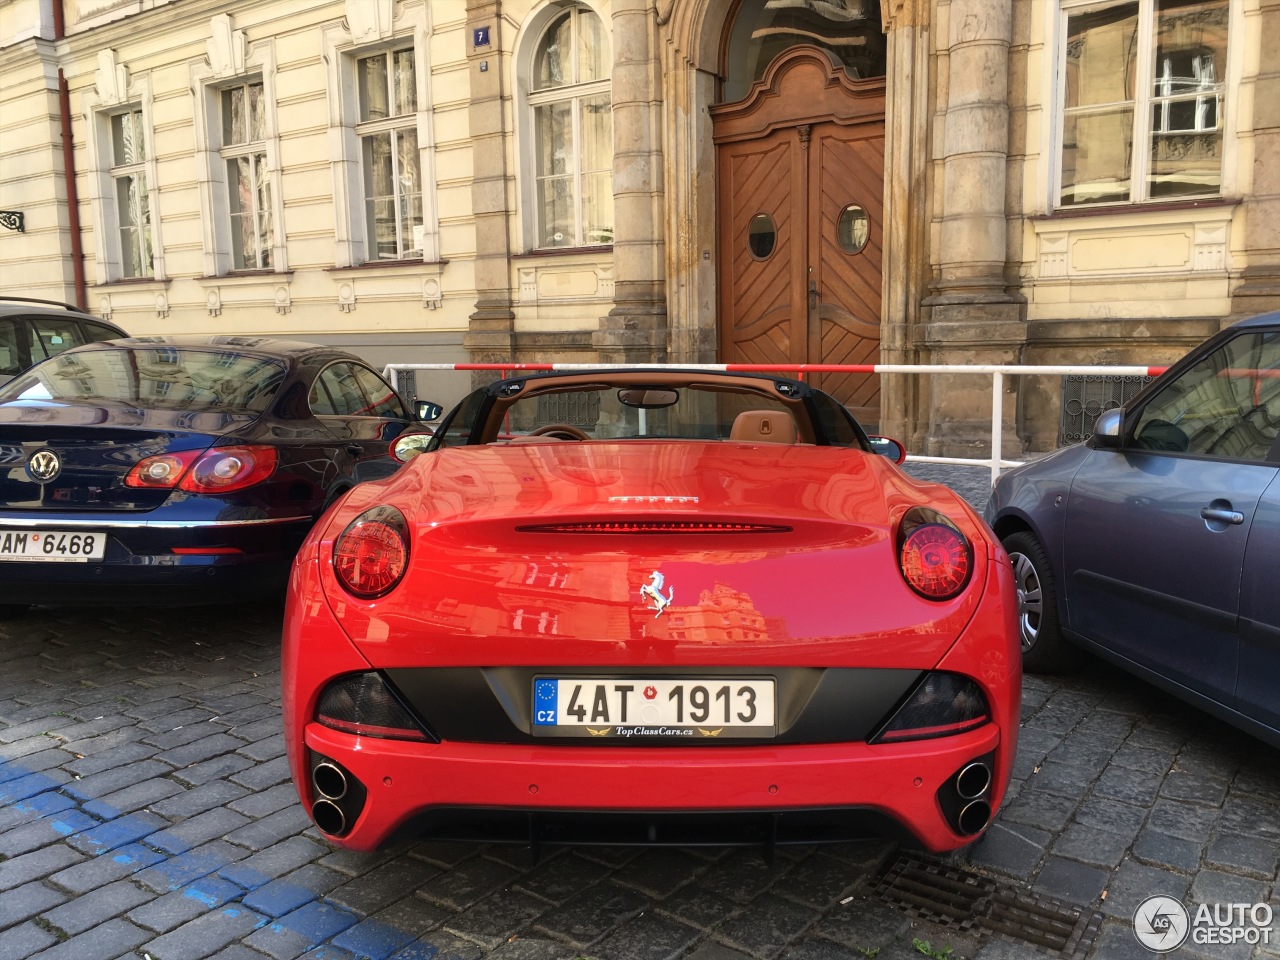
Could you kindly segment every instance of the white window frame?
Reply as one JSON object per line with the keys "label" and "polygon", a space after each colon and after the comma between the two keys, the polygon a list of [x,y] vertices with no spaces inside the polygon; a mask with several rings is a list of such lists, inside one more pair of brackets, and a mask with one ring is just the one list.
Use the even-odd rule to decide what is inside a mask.
{"label": "white window frame", "polygon": [[[389,30],[369,44],[355,41],[346,22],[325,27],[323,37],[328,86],[330,163],[333,177],[335,224],[335,267],[344,268],[367,264],[395,265],[400,263],[439,262],[440,246],[429,76],[430,35],[424,25],[393,32]],[[417,110],[410,118],[395,118],[399,125],[410,123],[416,126],[423,219],[421,254],[394,260],[378,258],[367,226],[361,134],[386,121],[361,122],[357,62],[364,57],[411,47],[413,51]]]}
{"label": "white window frame", "polygon": [[[232,269],[238,271],[258,271],[271,269],[273,251],[257,244],[253,251],[237,251],[236,215],[231,209],[233,178],[229,170],[231,161],[249,160],[255,182],[261,176],[269,184],[272,203],[268,209],[262,209],[257,189],[250,191],[250,208],[246,213],[255,226],[255,235],[260,233],[265,217],[272,220],[271,234],[273,245],[278,223],[273,208],[278,186],[269,173],[265,134],[264,139],[232,144],[223,141],[220,148],[221,170],[226,178],[228,203],[226,214],[230,223],[229,238]],[[218,105],[220,128],[225,133],[226,122],[225,109],[225,96],[234,89],[243,89],[247,95],[250,87],[263,86],[263,109],[266,110],[265,82],[257,78],[246,78],[242,81],[219,86]],[[236,267],[237,252],[246,261],[244,266]],[[251,266],[248,262],[250,252],[255,260]]]}
{"label": "white window frame", "polygon": [[[1238,114],[1240,84],[1243,68],[1244,26],[1241,0],[1228,0],[1228,37],[1222,98],[1218,112],[1218,125],[1222,131],[1219,190],[1173,197],[1149,197],[1147,179],[1150,167],[1151,115],[1156,94],[1143,83],[1135,83],[1132,136],[1133,148],[1130,172],[1130,195],[1127,199],[1071,204],[1061,204],[1066,110],[1066,55],[1069,15],[1117,6],[1127,0],[1044,0],[1052,33],[1049,80],[1053,98],[1053,122],[1047,142],[1048,174],[1045,185],[1045,209],[1050,211],[1121,210],[1141,205],[1159,205],[1226,199],[1238,195],[1237,166],[1238,138],[1235,125]],[[1135,77],[1154,77],[1154,44],[1155,0],[1129,0],[1138,4],[1138,53],[1135,63]]]}
{"label": "white window frame", "polygon": [[[278,116],[275,86],[276,67],[273,42],[265,41],[251,47],[238,73],[230,75],[216,71],[204,60],[192,64],[192,86],[195,93],[194,125],[197,150],[196,170],[202,209],[204,277],[218,277],[262,273],[288,273],[286,236],[284,221]],[[266,176],[270,185],[272,229],[271,266],[266,268],[248,267],[237,269],[234,265],[234,246],[227,159],[250,151],[265,154]],[[223,143],[222,94],[225,89],[262,82],[265,120],[265,139],[249,145],[227,145]]]}
{"label": "white window frame", "polygon": [[[424,224],[420,229],[421,237],[405,237],[400,212],[403,200],[401,191],[399,137],[408,130],[417,133],[416,112],[390,115],[384,118],[364,119],[360,114],[359,65],[368,60],[380,59],[384,61],[389,89],[385,92],[389,103],[394,103],[394,62],[396,54],[411,53],[414,63],[415,106],[417,94],[417,56],[411,44],[386,46],[351,54],[356,74],[357,112],[355,119],[355,132],[360,144],[362,210],[368,261],[382,263],[421,259],[423,242],[426,235],[424,189],[421,166],[421,150],[419,150],[419,201],[424,211]],[[368,172],[364,169],[365,141],[384,134],[389,135],[392,146],[390,157],[393,169],[392,184],[392,200],[397,212],[395,220],[397,255],[390,257],[375,255],[376,238],[372,236],[369,200],[365,185],[368,180]]]}
{"label": "white window frame", "polygon": [[[95,279],[98,286],[123,281],[153,281],[166,279],[160,218],[157,214],[159,193],[150,78],[145,75],[122,83],[118,97],[103,97],[93,90],[85,94],[83,104],[88,131],[87,146],[89,162],[89,201],[94,215]],[[138,277],[125,276],[123,251],[116,188],[117,175],[127,172],[142,174],[147,189],[151,239],[151,273]],[[124,167],[115,165],[112,123],[116,115],[141,111],[146,158],[141,163]],[[127,71],[120,66],[121,77],[128,77]]]}
{"label": "white window frame", "polygon": [[[593,3],[576,0],[571,3],[554,3],[546,5],[526,22],[517,45],[518,119],[516,132],[517,155],[520,159],[520,207],[524,212],[520,218],[524,250],[535,253],[598,247],[602,243],[589,241],[583,235],[582,212],[583,200],[582,173],[578,163],[581,149],[574,150],[574,221],[578,243],[565,246],[547,246],[542,243],[541,212],[538,195],[536,107],[554,102],[574,102],[603,93],[609,95],[611,110],[613,103],[612,77],[613,45],[609,16]],[[539,48],[552,24],[574,6],[595,13],[602,25],[604,37],[609,46],[606,52],[607,75],[601,79],[534,92],[534,72]],[[580,112],[575,108],[572,115],[575,146],[581,143]]]}

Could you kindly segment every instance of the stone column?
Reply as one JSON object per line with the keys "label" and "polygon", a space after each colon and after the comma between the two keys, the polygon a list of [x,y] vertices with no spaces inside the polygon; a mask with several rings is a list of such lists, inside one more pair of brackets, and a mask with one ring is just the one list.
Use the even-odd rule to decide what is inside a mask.
{"label": "stone column", "polygon": [[[509,240],[510,200],[514,187],[512,173],[508,166],[508,132],[504,126],[507,103],[506,80],[509,62],[504,42],[500,0],[467,0],[467,43],[471,93],[469,117],[474,174],[472,188],[476,241],[475,280],[477,299],[463,342],[473,362],[509,362],[514,360],[514,314],[510,272],[511,249]],[[490,45],[477,47],[472,43],[476,28],[488,28]]]}
{"label": "stone column", "polygon": [[[1006,184],[1009,144],[1008,82],[1012,21],[1010,0],[956,0],[939,6],[940,18],[946,16],[945,86],[939,96],[945,112],[938,118],[942,134],[942,207],[934,236],[938,238],[933,294],[924,302],[929,311],[924,337],[932,363],[1015,363],[1026,338],[1022,299],[1009,293],[1005,277],[1007,251]],[[934,455],[982,456],[990,442],[990,380],[981,376],[932,376],[927,452]],[[1008,454],[1020,452],[1014,431],[1007,428]],[[1006,417],[1011,428],[1015,411],[1007,402]]]}
{"label": "stone column", "polygon": [[1253,104],[1252,138],[1242,137],[1242,147],[1251,151],[1252,157],[1241,157],[1249,172],[1243,176],[1244,245],[1247,262],[1232,293],[1231,314],[1228,323],[1257,313],[1280,309],[1280,162],[1276,161],[1280,153],[1280,0],[1259,0],[1247,5],[1242,41],[1246,44],[1244,76],[1238,102]]}
{"label": "stone column", "polygon": [[614,305],[593,336],[593,344],[603,362],[649,362],[667,359],[667,319],[663,266],[665,258],[662,225],[661,69],[656,52],[657,26],[650,0],[615,0],[612,4],[613,63],[612,82],[614,229],[613,249],[615,282]]}
{"label": "stone column", "polygon": [[[887,364],[912,364],[921,362],[917,339],[921,323],[921,306],[928,282],[927,263],[928,204],[925,196],[928,156],[928,103],[931,69],[929,53],[929,0],[881,0],[882,22],[887,34],[885,173],[883,244],[884,256],[881,362]],[[881,432],[907,443],[912,451],[923,450],[923,438],[912,435],[922,397],[927,397],[928,377],[881,374]]]}

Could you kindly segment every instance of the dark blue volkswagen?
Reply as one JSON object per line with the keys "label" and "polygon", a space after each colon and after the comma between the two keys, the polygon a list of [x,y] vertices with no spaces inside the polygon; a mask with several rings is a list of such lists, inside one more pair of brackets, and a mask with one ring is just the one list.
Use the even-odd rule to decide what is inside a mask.
{"label": "dark blue volkswagen", "polygon": [[323,510],[355,482],[387,476],[400,465],[390,454],[391,442],[409,428],[422,426],[400,396],[372,369],[354,355],[327,346],[252,337],[159,337],[112,340],[69,350],[34,367],[0,388],[0,605],[118,603],[139,600],[149,603],[215,602],[281,593],[297,546]]}
{"label": "dark blue volkswagen", "polygon": [[1122,407],[1101,414],[1093,438],[1001,475],[985,514],[1010,554],[1018,585],[1024,666],[1032,672],[1063,668],[1087,649],[1280,747],[1280,422],[1280,312],[1239,322],[1209,339]]}

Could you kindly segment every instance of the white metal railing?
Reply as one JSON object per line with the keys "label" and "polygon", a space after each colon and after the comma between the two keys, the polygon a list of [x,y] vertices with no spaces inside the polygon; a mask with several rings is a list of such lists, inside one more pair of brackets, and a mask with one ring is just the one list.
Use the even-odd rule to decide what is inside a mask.
{"label": "white metal railing", "polygon": [[[1022,461],[1005,459],[1001,456],[1003,432],[1003,382],[1006,375],[1036,376],[1051,375],[1156,376],[1166,370],[1165,366],[1112,365],[1086,365],[924,364],[792,364],[768,365],[730,364],[662,364],[670,369],[716,372],[782,373],[802,376],[813,373],[910,374],[968,374],[990,376],[992,386],[991,419],[991,455],[986,458],[950,458],[908,454],[907,460],[911,462],[990,467],[993,482],[1003,467],[1020,465]],[[384,368],[384,374],[398,390],[398,373],[402,371],[494,371],[502,373],[527,372],[652,369],[656,364],[516,363],[395,363]]]}

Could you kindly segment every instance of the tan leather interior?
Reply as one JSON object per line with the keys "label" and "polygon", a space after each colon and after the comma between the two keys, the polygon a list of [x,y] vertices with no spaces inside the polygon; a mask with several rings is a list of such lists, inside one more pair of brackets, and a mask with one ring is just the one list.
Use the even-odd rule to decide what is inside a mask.
{"label": "tan leather interior", "polygon": [[794,421],[788,413],[777,411],[754,410],[741,412],[735,419],[731,429],[730,441],[765,443],[794,444],[797,440],[797,433]]}

